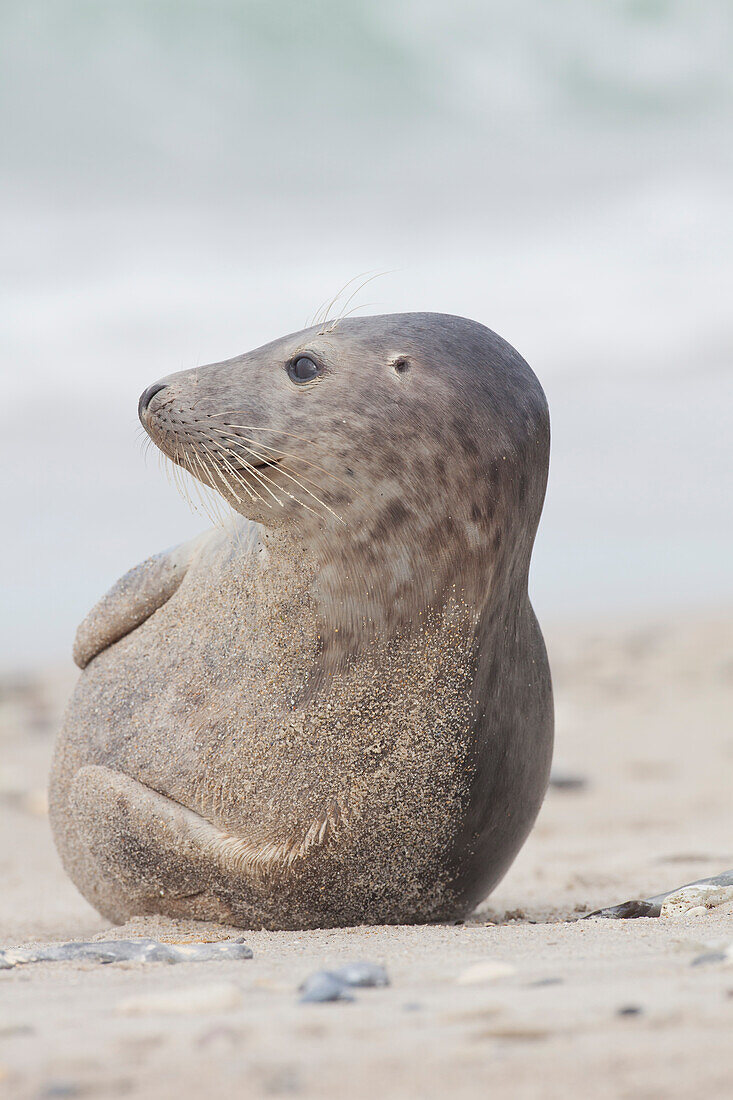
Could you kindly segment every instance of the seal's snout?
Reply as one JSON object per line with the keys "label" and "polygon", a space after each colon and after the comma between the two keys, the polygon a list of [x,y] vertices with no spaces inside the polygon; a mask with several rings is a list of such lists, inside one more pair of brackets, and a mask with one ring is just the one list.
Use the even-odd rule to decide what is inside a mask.
{"label": "seal's snout", "polygon": [[155,383],[146,388],[140,396],[138,407],[138,415],[142,421],[143,414],[147,411],[152,400],[159,392],[167,388],[167,384],[163,383]]}

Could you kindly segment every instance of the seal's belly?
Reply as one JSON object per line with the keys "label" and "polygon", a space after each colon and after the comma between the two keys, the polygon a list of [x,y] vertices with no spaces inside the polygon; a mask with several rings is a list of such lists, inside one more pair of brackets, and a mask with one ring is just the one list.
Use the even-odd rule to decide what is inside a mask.
{"label": "seal's belly", "polygon": [[368,844],[366,859],[373,859],[380,834],[405,850],[436,853],[449,847],[469,788],[469,747],[472,722],[470,628],[456,616],[430,623],[416,639],[368,649],[316,694],[303,692],[320,643],[310,601],[311,577],[283,592],[253,555],[245,562],[223,549],[193,567],[174,596],[135,631],[95,658],[81,677],[66,724],[76,757],[72,770],[96,763],[119,771],[176,801],[231,835],[287,850],[320,832],[327,821],[343,846]]}

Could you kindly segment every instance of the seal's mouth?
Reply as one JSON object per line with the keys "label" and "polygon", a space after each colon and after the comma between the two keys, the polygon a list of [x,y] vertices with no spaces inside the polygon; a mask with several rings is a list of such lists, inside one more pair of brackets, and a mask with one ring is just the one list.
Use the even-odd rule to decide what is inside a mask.
{"label": "seal's mouth", "polygon": [[229,462],[237,472],[246,473],[252,470],[277,470],[283,462],[283,458],[273,458],[262,461],[257,461],[251,460],[245,461],[230,458]]}
{"label": "seal's mouth", "polygon": [[[219,424],[212,417],[209,423],[202,417],[186,421],[172,411],[169,406],[154,407],[150,415],[145,407],[142,423],[149,436],[167,458],[242,514],[249,516],[252,508],[256,508],[259,515],[270,514],[278,508],[297,508],[322,520],[333,519],[343,524],[345,520],[335,512],[328,500],[328,485],[325,489],[320,482],[327,478],[340,482],[340,478],[314,459],[282,448],[280,440],[267,442],[266,428]],[[301,449],[312,442],[294,436]]]}

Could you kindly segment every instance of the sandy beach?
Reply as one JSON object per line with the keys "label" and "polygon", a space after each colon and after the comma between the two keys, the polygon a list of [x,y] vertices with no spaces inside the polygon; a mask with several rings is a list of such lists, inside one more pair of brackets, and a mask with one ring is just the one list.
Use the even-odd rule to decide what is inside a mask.
{"label": "sandy beach", "polygon": [[[456,926],[361,928],[299,933],[246,932],[251,961],[166,964],[36,963],[0,971],[0,1090],[13,1097],[245,1097],[298,1096],[318,1098],[559,1097],[581,1094],[613,1098],[726,1097],[733,1093],[733,967],[717,961],[693,966],[695,958],[733,942],[733,903],[687,915],[627,920],[579,919],[595,908],[660,892],[733,867],[733,645],[728,614],[606,627],[550,625],[546,632],[557,693],[556,775],[571,782],[551,787],[533,834],[506,878],[467,923]],[[49,831],[43,794],[53,738],[74,673],[60,671],[4,679],[0,699],[0,870],[0,947],[97,938],[151,937],[174,943],[236,938],[241,930],[141,918],[112,929],[85,903],[62,872]],[[392,982],[388,988],[353,990],[353,1002],[300,1004],[297,987],[309,973],[356,959],[383,963]],[[129,1001],[155,994],[167,995],[162,1005],[136,1006]]]}

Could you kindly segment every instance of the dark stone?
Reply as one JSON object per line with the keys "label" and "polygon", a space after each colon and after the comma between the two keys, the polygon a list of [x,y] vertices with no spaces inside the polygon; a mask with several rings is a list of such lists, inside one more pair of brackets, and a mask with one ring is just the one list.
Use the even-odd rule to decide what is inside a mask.
{"label": "dark stone", "polygon": [[388,986],[390,982],[386,969],[381,965],[369,962],[355,961],[340,967],[332,973],[347,986],[367,988]]}
{"label": "dark stone", "polygon": [[693,966],[697,966],[725,962],[728,957],[725,952],[710,952],[695,957],[690,964]]}
{"label": "dark stone", "polygon": [[633,899],[617,905],[592,912],[582,919],[590,919],[594,917],[599,917],[609,919],[634,919],[642,917],[659,917],[661,909],[661,904],[641,899]]}
{"label": "dark stone", "polygon": [[567,773],[553,770],[550,775],[549,786],[554,789],[568,791],[579,791],[585,789],[588,784],[587,778],[579,774]]}
{"label": "dark stone", "polygon": [[322,1003],[338,1001],[353,1001],[354,999],[344,982],[333,973],[328,971],[317,971],[306,978],[299,988],[301,1003]]}

